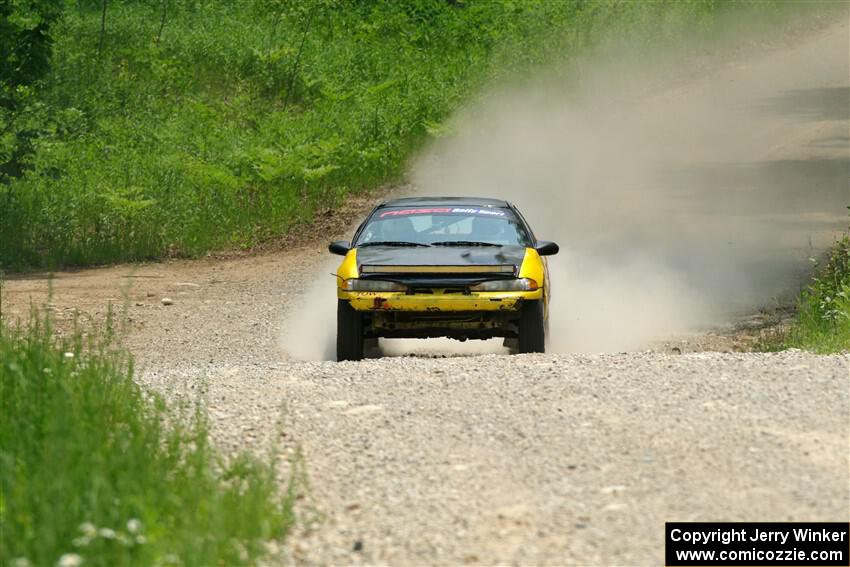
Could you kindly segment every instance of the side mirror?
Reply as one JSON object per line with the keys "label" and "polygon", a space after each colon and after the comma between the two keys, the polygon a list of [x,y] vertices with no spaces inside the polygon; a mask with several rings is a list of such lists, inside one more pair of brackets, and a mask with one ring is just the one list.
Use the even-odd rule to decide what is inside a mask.
{"label": "side mirror", "polygon": [[540,256],[556,255],[559,251],[559,246],[555,242],[549,241],[538,241],[535,247],[534,247]]}
{"label": "side mirror", "polygon": [[350,248],[350,243],[347,241],[336,241],[329,244],[328,249],[330,253],[338,255],[345,256],[349,252]]}

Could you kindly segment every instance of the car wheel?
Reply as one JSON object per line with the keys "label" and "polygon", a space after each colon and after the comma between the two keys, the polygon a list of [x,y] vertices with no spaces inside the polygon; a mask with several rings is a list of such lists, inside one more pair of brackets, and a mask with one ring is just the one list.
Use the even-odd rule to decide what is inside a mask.
{"label": "car wheel", "polygon": [[520,312],[518,346],[518,353],[541,353],[545,352],[545,321],[542,301],[525,301],[522,306]]}
{"label": "car wheel", "polygon": [[361,360],[363,357],[364,346],[363,327],[363,318],[361,313],[356,310],[346,301],[342,300],[338,300],[337,325],[337,339],[336,343],[337,357],[337,361],[352,360]]}

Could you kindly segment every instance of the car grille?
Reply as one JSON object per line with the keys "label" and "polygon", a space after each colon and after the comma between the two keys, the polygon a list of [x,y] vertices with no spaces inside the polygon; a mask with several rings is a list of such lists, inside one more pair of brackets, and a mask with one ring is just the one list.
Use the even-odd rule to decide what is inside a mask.
{"label": "car grille", "polygon": [[463,294],[468,292],[468,287],[462,287],[439,288],[427,287],[415,287],[409,287],[409,292],[413,294],[445,295],[454,294]]}

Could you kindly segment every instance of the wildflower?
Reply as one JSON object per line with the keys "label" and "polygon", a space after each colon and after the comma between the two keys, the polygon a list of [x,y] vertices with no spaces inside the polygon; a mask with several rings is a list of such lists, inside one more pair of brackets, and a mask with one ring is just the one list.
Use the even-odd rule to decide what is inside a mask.
{"label": "wildflower", "polygon": [[91,538],[86,536],[82,536],[72,540],[72,544],[76,547],[83,547],[87,546],[91,542]]}
{"label": "wildflower", "polygon": [[131,518],[127,523],[127,531],[131,534],[135,534],[141,531],[142,527],[142,524],[140,520],[135,518]]}
{"label": "wildflower", "polygon": [[30,567],[31,565],[30,561],[25,557],[19,557],[14,559],[11,563],[12,567]]}
{"label": "wildflower", "polygon": [[85,537],[90,538],[90,539],[96,537],[97,533],[97,529],[95,525],[90,522],[85,522],[79,525],[79,529]]}
{"label": "wildflower", "polygon": [[51,374],[52,372],[51,368],[49,368],[46,367],[42,369],[45,374]]}
{"label": "wildflower", "polygon": [[63,554],[57,563],[57,567],[79,567],[83,563],[83,559],[80,555],[72,553],[67,554]]}
{"label": "wildflower", "polygon": [[143,535],[137,535],[135,540],[138,545],[142,545],[146,543],[147,543],[147,538]]}
{"label": "wildflower", "polygon": [[74,357],[74,353],[69,351],[70,352],[65,352],[63,356],[64,356],[65,359],[73,359]]}
{"label": "wildflower", "polygon": [[163,557],[163,565],[182,565],[182,562],[179,556],[175,554],[168,554]]}
{"label": "wildflower", "polygon": [[109,528],[101,528],[98,532],[100,536],[101,537],[105,539],[115,539],[116,537],[116,532],[113,530]]}

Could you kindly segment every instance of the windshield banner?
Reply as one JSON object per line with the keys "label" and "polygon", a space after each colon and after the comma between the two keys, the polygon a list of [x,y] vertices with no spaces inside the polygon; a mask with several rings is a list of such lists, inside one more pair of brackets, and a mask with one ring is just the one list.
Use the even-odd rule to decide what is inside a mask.
{"label": "windshield banner", "polygon": [[506,211],[500,209],[484,208],[463,208],[441,207],[439,208],[422,208],[400,209],[393,209],[384,211],[378,216],[381,218],[397,216],[416,215],[431,215],[436,214],[441,215],[445,214],[470,215],[475,215],[491,217],[506,217]]}

